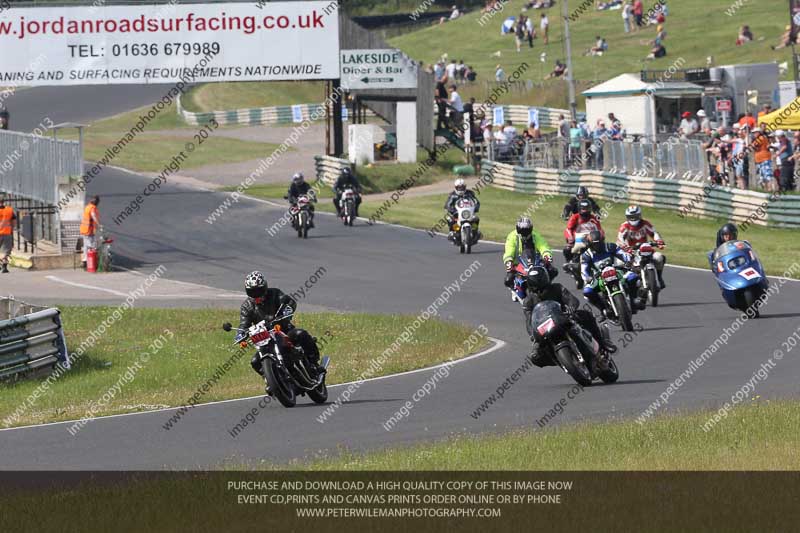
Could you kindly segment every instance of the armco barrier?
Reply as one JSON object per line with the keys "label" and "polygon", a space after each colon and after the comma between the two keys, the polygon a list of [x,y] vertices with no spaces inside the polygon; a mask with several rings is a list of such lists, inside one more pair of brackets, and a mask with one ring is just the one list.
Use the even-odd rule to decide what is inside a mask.
{"label": "armco barrier", "polygon": [[[606,173],[592,170],[564,171],[518,167],[484,160],[481,171],[484,175],[490,173],[494,176],[493,185],[508,190],[532,194],[573,195],[578,185],[588,186],[591,195],[614,202],[620,209],[619,220],[623,218],[622,209],[630,203],[683,212],[687,216],[695,216],[723,218],[737,222],[749,221],[753,224],[796,228],[800,227],[800,196],[786,194],[769,203],[769,194],[724,187],[712,187],[707,183],[638,177]],[[766,216],[754,215],[760,207]]]}
{"label": "armco barrier", "polygon": [[58,309],[29,305],[10,298],[1,298],[0,303],[0,379],[18,378],[25,374],[37,371],[46,371],[60,361],[69,366],[67,349]]}
{"label": "armco barrier", "polygon": [[328,185],[333,185],[340,174],[343,168],[348,167],[354,170],[352,165],[348,160],[337,158],[330,156],[314,156],[315,162],[316,176],[318,180],[321,180]]}
{"label": "armco barrier", "polygon": [[[194,125],[206,124],[212,118],[222,125],[253,125],[276,124],[290,124],[295,122],[291,105],[256,108],[247,108],[227,111],[193,112],[186,110],[181,103],[181,95],[178,95],[177,104],[177,113],[188,123]],[[326,115],[323,104],[318,103],[313,104],[299,104],[303,120],[324,120]],[[366,116],[375,116],[369,109]]]}

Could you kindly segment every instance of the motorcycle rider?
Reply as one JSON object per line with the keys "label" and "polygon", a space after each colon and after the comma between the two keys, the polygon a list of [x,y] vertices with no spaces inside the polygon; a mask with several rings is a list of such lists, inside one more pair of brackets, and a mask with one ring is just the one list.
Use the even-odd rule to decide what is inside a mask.
{"label": "motorcycle rider", "polygon": [[735,224],[727,223],[719,229],[717,233],[716,244],[716,249],[725,242],[730,241],[734,241],[738,240],[738,229]]}
{"label": "motorcycle rider", "polygon": [[552,264],[552,252],[547,242],[533,227],[531,219],[522,215],[517,221],[515,229],[510,232],[506,239],[503,260],[506,270],[504,285],[511,289],[514,285],[514,267],[518,262],[519,256],[524,254],[532,258],[540,256],[551,279],[558,275]]}
{"label": "motorcycle rider", "polygon": [[[562,311],[590,333],[601,347],[602,356],[618,351],[616,345],[609,339],[603,336],[592,312],[580,308],[578,299],[559,283],[552,282],[545,268],[538,266],[531,271],[527,281],[528,290],[523,305],[527,330],[533,344],[530,356],[532,363],[539,367],[552,366],[556,364],[552,353],[543,352],[541,345],[537,342],[534,336],[534,326],[530,320],[534,306],[543,301],[554,301],[560,304]],[[603,357],[598,363],[602,365],[607,360]]]}
{"label": "motorcycle rider", "polygon": [[311,186],[304,179],[304,175],[299,172],[294,174],[286,197],[289,201],[291,206],[297,206],[298,198],[302,195],[306,195],[313,200],[308,204],[309,210],[309,227],[314,228],[314,201],[316,201],[316,196]]}
{"label": "motorcycle rider", "polygon": [[580,255],[581,272],[584,283],[583,293],[585,298],[605,315],[606,311],[604,303],[597,291],[598,281],[594,274],[598,271],[597,263],[610,259],[609,266],[613,266],[615,259],[623,262],[627,271],[624,276],[624,288],[629,297],[632,314],[636,314],[638,310],[646,308],[644,302],[637,294],[637,286],[638,276],[630,270],[631,256],[615,244],[611,243],[606,243],[602,233],[596,230],[589,233],[588,238],[588,249]]}
{"label": "motorcycle rider", "polygon": [[[637,205],[631,205],[625,210],[626,221],[621,224],[619,230],[617,240],[617,244],[630,254],[636,245],[648,242],[653,239],[660,250],[665,247],[665,243],[650,221],[642,218],[642,209]],[[663,270],[666,260],[664,255],[656,251],[653,255],[653,262],[656,267],[659,284],[661,289],[664,289],[666,285],[663,279]]]}
{"label": "motorcycle rider", "polygon": [[[563,250],[563,254],[566,262],[570,263],[577,259],[586,247],[586,245],[576,244],[576,233],[588,233],[594,230],[603,231],[600,220],[593,212],[590,200],[585,199],[578,202],[578,212],[569,217],[564,233],[566,244]],[[576,288],[583,289],[583,281],[578,267],[574,265],[565,265],[565,271],[572,274],[576,282]]]}
{"label": "motorcycle rider", "polygon": [[586,200],[590,202],[591,208],[591,212],[595,214],[600,214],[600,209],[595,200],[589,197],[588,189],[584,186],[579,186],[575,194],[565,205],[562,212],[562,220],[568,220],[573,215],[579,212],[579,205],[582,200]]}
{"label": "motorcycle rider", "polygon": [[359,207],[361,203],[361,187],[357,179],[349,167],[344,167],[336,181],[333,188],[335,195],[333,202],[338,216],[341,217],[341,212],[340,203],[341,197],[346,185],[350,185],[356,194],[355,201],[355,216],[358,216]]}
{"label": "motorcycle rider", "polygon": [[[240,323],[237,330],[236,343],[247,337],[249,327],[264,320],[274,320],[275,315],[281,306],[285,305],[294,312],[297,306],[297,302],[277,288],[269,288],[264,275],[259,271],[253,271],[245,278],[245,291],[248,297],[242,304],[240,310]],[[307,360],[311,363],[311,369],[319,373],[325,370],[318,365],[320,354],[314,338],[305,330],[295,327],[291,322],[291,317],[279,322],[283,332],[287,334],[289,340],[296,347],[300,347]],[[252,369],[264,378],[263,371],[258,353],[256,353],[251,361]]]}
{"label": "motorcycle rider", "polygon": [[450,231],[448,238],[452,240],[454,236],[454,232],[453,228],[455,223],[458,219],[458,213],[456,207],[456,203],[461,199],[468,199],[473,201],[475,205],[474,213],[477,217],[480,207],[480,202],[473,191],[467,189],[466,183],[463,178],[457,178],[454,183],[454,191],[450,193],[443,207],[447,213],[446,217],[449,225]]}

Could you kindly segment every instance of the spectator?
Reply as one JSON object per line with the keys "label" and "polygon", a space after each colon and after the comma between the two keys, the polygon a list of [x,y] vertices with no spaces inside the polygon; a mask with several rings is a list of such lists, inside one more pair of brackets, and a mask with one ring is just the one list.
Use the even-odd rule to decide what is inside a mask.
{"label": "spectator", "polygon": [[495,77],[496,82],[501,83],[505,81],[506,77],[505,73],[501,66],[499,64],[496,66]]}
{"label": "spectator", "polygon": [[623,18],[624,29],[625,33],[631,33],[631,19],[633,18],[633,14],[632,1],[630,0],[624,4],[621,10],[622,20]]}
{"label": "spectator", "polygon": [[700,124],[700,130],[707,135],[711,135],[711,124],[704,110],[700,109],[697,113],[697,117]]}
{"label": "spectator", "polygon": [[483,139],[484,143],[491,143],[491,142],[494,138],[493,125],[490,123],[488,123],[483,130]]}
{"label": "spectator", "polygon": [[581,148],[583,133],[582,129],[578,126],[577,121],[573,120],[570,122],[569,139],[569,151],[570,161],[572,165],[577,164],[580,158]]}
{"label": "spectator", "polygon": [[531,18],[526,16],[525,21],[526,36],[529,46],[529,48],[533,48],[533,40],[536,36],[536,32]]}
{"label": "spectator", "polygon": [[780,168],[780,190],[784,192],[794,190],[794,174],[795,164],[792,158],[793,152],[793,148],[783,130],[777,130],[775,133],[778,143],[777,154],[777,161]]}
{"label": "spectator", "polygon": [[[800,157],[800,131],[795,131],[793,137],[793,153],[790,158],[794,165],[796,175],[798,167],[797,161]],[[796,189],[800,189],[800,179],[799,181],[795,175],[794,181]]]}
{"label": "spectator", "polygon": [[436,129],[442,129],[447,127],[446,120],[446,112],[448,97],[444,82],[440,81],[436,85],[435,97],[437,108],[437,124]]}
{"label": "spectator", "polygon": [[605,123],[602,119],[598,119],[596,126],[592,134],[594,143],[593,142],[592,150],[594,150],[594,161],[595,169],[602,170],[604,166],[603,149],[604,144],[608,138],[608,130],[606,130]]}
{"label": "spectator", "polygon": [[524,15],[520,15],[517,22],[515,29],[515,38],[516,50],[518,53],[521,51],[521,47],[525,39],[525,21],[526,17]]}
{"label": "spectator", "polygon": [[748,25],[743,25],[740,30],[736,43],[736,46],[741,45],[754,40],[754,37]]}
{"label": "spectator", "polygon": [[100,224],[98,207],[100,199],[95,195],[86,206],[83,213],[80,228],[80,234],[83,238],[82,255],[82,266],[86,266],[88,249],[97,249],[96,233]]}
{"label": "spectator", "polygon": [[797,36],[793,36],[791,30],[791,25],[787,25],[785,28],[785,32],[782,34],[781,39],[779,44],[771,46],[771,49],[774,50],[781,49],[792,45],[793,44],[800,44],[798,41]]}
{"label": "spectator", "polygon": [[773,192],[777,189],[773,172],[772,157],[768,136],[762,132],[761,128],[757,127],[754,130],[754,137],[752,145],[755,151],[754,157],[759,177],[759,184],[765,191]]}
{"label": "spectator", "polygon": [[447,78],[447,82],[454,83],[456,80],[456,73],[457,67],[455,58],[454,60],[453,58],[446,68]]}
{"label": "spectator", "polygon": [[624,140],[624,136],[622,130],[621,124],[618,120],[613,122],[611,122],[611,126],[608,131],[608,135],[611,140],[615,140],[619,141]]}
{"label": "spectator", "polygon": [[453,5],[451,9],[452,11],[451,10],[450,20],[454,20],[460,17],[462,15],[461,14],[456,5]]}
{"label": "spectator", "polygon": [[744,189],[748,189],[749,158],[747,148],[747,130],[743,128],[738,123],[733,125],[734,137],[732,144],[731,156],[733,169],[737,187]]}
{"label": "spectator", "polygon": [[503,130],[503,128],[498,126],[498,127],[494,132],[494,141],[502,145],[506,145],[508,140],[506,135]]}
{"label": "spectator", "polygon": [[463,82],[465,79],[465,73],[466,67],[463,61],[464,60],[459,60],[459,62],[456,66],[456,79]]}
{"label": "spectator", "polygon": [[613,112],[609,112],[611,113],[608,113],[607,118],[609,119],[609,123],[613,125],[611,126],[616,126],[621,129],[621,121],[617,118]]}
{"label": "spectator", "polygon": [[649,54],[646,59],[651,59],[651,60],[659,58],[666,56],[667,52],[661,40],[658,37],[653,41],[651,50]]}
{"label": "spectator", "polygon": [[462,100],[457,91],[457,86],[453,83],[450,87],[450,96],[449,103],[451,108],[450,119],[451,125],[457,128],[462,124],[462,116],[464,109]]}
{"label": "spectator", "polygon": [[477,74],[473,68],[471,67],[473,66],[468,66],[466,70],[465,75],[466,81],[471,82],[477,81],[476,80]]}
{"label": "spectator", "polygon": [[531,122],[528,127],[527,130],[530,136],[534,141],[542,139],[541,138],[541,132],[539,128],[536,123]]}
{"label": "spectator", "polygon": [[565,140],[569,138],[569,132],[570,124],[563,114],[560,114],[559,117],[558,133],[558,137],[565,139]]}
{"label": "spectator", "polygon": [[547,79],[557,78],[563,76],[566,72],[567,69],[565,64],[559,61],[561,60],[556,60],[556,62],[553,71],[544,78]]}
{"label": "spectator", "polygon": [[540,27],[542,34],[543,38],[543,42],[546,46],[549,42],[549,21],[546,13],[542,13],[540,21]]}
{"label": "spectator", "polygon": [[10,113],[4,105],[0,104],[0,130],[8,130],[9,128]]}
{"label": "spectator", "polygon": [[474,111],[475,98],[471,97],[468,102],[463,105],[463,111],[466,116],[469,126],[470,134],[471,138],[474,137],[476,129],[475,128],[475,109]]}
{"label": "spectator", "polygon": [[632,8],[636,26],[639,28],[643,27],[643,14],[644,12],[642,0],[634,0]]}
{"label": "spectator", "polygon": [[510,143],[514,141],[517,136],[517,131],[513,124],[511,120],[506,120],[505,125],[503,129],[503,133],[507,142]]}
{"label": "spectator", "polygon": [[692,113],[687,111],[682,114],[682,119],[680,123],[679,130],[681,137],[685,139],[690,137],[698,132],[699,126],[696,120],[692,118]]}
{"label": "spectator", "polygon": [[608,49],[608,45],[606,40],[599,36],[594,37],[596,40],[595,45],[587,51],[585,55],[598,56],[602,56],[604,52]]}
{"label": "spectator", "polygon": [[747,127],[751,132],[756,128],[757,124],[756,120],[751,111],[746,111],[744,118],[740,120],[739,124],[743,127]]}
{"label": "spectator", "polygon": [[762,109],[763,110],[758,113],[758,117],[759,117],[770,114],[772,111],[772,106],[769,104],[765,104]]}
{"label": "spectator", "polygon": [[2,273],[8,273],[8,263],[13,247],[13,226],[15,221],[18,221],[17,216],[14,210],[11,206],[6,206],[4,195],[0,192],[0,265]]}
{"label": "spectator", "polygon": [[435,79],[438,83],[442,81],[445,74],[445,69],[443,61],[439,60],[441,61],[437,61],[434,67],[434,72]]}

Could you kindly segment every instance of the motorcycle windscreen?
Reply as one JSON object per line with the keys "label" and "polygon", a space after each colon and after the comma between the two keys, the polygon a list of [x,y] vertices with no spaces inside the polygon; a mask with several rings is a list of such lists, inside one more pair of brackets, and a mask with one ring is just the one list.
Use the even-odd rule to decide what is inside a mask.
{"label": "motorcycle windscreen", "polygon": [[562,314],[560,304],[554,301],[547,301],[539,302],[533,309],[531,321],[534,329],[541,337],[552,327],[555,327],[561,320]]}
{"label": "motorcycle windscreen", "polygon": [[748,243],[741,241],[729,241],[720,245],[714,252],[713,259],[715,262],[724,256],[738,252],[749,252],[751,248]]}

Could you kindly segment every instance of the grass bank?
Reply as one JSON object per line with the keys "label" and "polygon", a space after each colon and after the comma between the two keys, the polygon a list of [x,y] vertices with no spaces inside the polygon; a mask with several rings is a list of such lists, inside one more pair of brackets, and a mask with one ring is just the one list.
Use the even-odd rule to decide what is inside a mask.
{"label": "grass bank", "polygon": [[[223,126],[215,129],[211,126],[205,129],[208,138],[200,139],[193,136],[205,127],[188,125],[178,117],[174,105],[169,105],[145,126],[143,133],[135,132],[135,138],[124,146],[109,163],[139,172],[160,172],[176,157],[183,160],[178,171],[195,168],[210,164],[234,163],[256,159],[277,149],[279,145],[241,140],[218,135]],[[93,123],[84,133],[84,158],[88,161],[98,161],[103,159],[107,151],[117,144],[138,123],[140,114],[145,114],[152,106],[148,106]],[[193,149],[187,148],[188,141],[192,143]],[[76,139],[75,134],[64,137]]]}
{"label": "grass bank", "polygon": [[[11,425],[24,425],[80,418],[120,381],[122,375],[138,361],[141,368],[133,368],[134,378],[125,382],[108,404],[94,414],[101,415],[139,411],[185,404],[197,388],[213,376],[218,366],[230,358],[232,335],[221,331],[221,323],[238,319],[238,310],[134,309],[128,311],[117,325],[110,328],[97,344],[92,348],[27,411]],[[380,315],[328,313],[300,313],[296,323],[321,339],[329,339],[322,351],[333,359],[328,384],[353,381],[369,366],[372,359],[394,342],[413,317]],[[472,328],[431,320],[379,370],[384,375],[423,367],[464,356],[463,343],[472,333]],[[263,385],[250,368],[248,351],[203,398],[203,402],[263,394]],[[73,352],[115,309],[106,307],[62,307],[68,346]],[[13,413],[39,385],[38,381],[30,380],[12,384],[0,384],[0,424]],[[159,337],[163,347],[157,350],[150,345]],[[149,360],[143,363],[139,356],[149,352]]]}
{"label": "grass bank", "polygon": [[[774,402],[753,402],[738,408],[707,433],[701,428],[716,411],[660,416],[642,425],[633,421],[569,425],[538,431],[526,430],[510,432],[499,436],[463,436],[436,443],[381,451],[362,455],[346,454],[336,458],[308,463],[295,463],[290,467],[311,470],[407,470],[411,471],[448,470],[516,470],[520,471],[557,470],[633,470],[703,471],[714,470],[800,470],[800,435],[795,429],[800,423],[800,403],[788,401]],[[286,469],[283,465],[274,469]]]}

